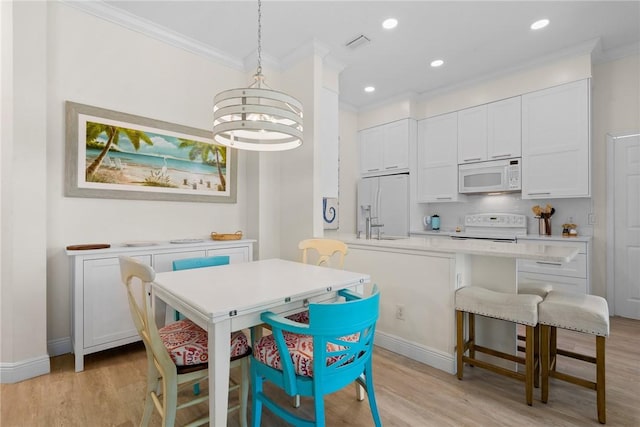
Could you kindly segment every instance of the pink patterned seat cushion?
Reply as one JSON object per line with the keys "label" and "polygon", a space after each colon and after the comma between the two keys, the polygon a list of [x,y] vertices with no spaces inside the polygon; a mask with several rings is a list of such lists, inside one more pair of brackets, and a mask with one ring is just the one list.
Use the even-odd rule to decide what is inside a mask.
{"label": "pink patterned seat cushion", "polygon": [[[167,325],[159,329],[160,336],[165,346],[176,366],[187,366],[200,364],[208,362],[208,341],[207,332],[188,319],[184,319]],[[250,350],[247,338],[242,331],[238,331],[231,334],[231,359],[247,354]]]}
{"label": "pink patterned seat cushion", "polygon": [[287,316],[285,317],[288,319],[294,321],[298,323],[309,324],[309,311],[307,310],[305,311],[304,311]]}
{"label": "pink patterned seat cushion", "polygon": [[[286,344],[292,359],[295,371],[297,375],[313,377],[313,337],[309,335],[304,335],[287,332],[283,332]],[[282,366],[275,339],[273,335],[267,335],[258,340],[254,347],[253,354],[256,360],[275,369],[282,370]],[[327,351],[332,352],[345,349],[345,347],[338,344],[327,343]],[[340,338],[342,341],[351,342],[357,342],[359,338],[359,334],[354,334]],[[341,356],[332,356],[327,358],[327,367],[341,359]]]}

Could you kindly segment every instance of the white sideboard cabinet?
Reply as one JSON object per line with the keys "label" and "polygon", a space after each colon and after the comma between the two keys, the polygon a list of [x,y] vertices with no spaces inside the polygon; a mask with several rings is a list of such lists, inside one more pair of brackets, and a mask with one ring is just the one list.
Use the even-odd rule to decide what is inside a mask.
{"label": "white sideboard cabinet", "polygon": [[123,255],[130,256],[154,268],[156,272],[172,271],[172,260],[187,258],[222,255],[229,255],[231,263],[252,261],[254,240],[244,239],[233,241],[204,241],[196,243],[179,244],[163,243],[146,246],[115,246],[107,249],[85,250],[66,250],[70,260],[72,323],[72,341],[75,358],[75,372],[84,370],[84,356],[96,352],[119,346],[140,340],[130,314],[126,292],[121,280],[118,256]]}

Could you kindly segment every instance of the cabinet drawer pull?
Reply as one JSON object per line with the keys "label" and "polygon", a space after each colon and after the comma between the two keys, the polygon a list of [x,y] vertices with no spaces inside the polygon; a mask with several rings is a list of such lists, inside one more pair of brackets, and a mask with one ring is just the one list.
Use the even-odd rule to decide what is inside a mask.
{"label": "cabinet drawer pull", "polygon": [[511,157],[511,153],[506,153],[508,154],[504,154],[494,155],[490,157],[494,158]]}
{"label": "cabinet drawer pull", "polygon": [[436,197],[436,200],[450,200],[453,198],[451,197]]}
{"label": "cabinet drawer pull", "polygon": [[464,162],[473,161],[478,161],[482,159],[479,157],[476,158],[473,158],[463,159]]}
{"label": "cabinet drawer pull", "polygon": [[367,172],[371,172],[380,170],[377,168],[373,168],[375,169],[368,169]]}
{"label": "cabinet drawer pull", "polygon": [[559,266],[559,267],[563,265],[560,263],[552,262],[536,261],[537,264],[548,265]]}
{"label": "cabinet drawer pull", "polygon": [[528,192],[530,193],[526,193],[531,196],[532,195],[549,195],[552,193],[550,192]]}
{"label": "cabinet drawer pull", "polygon": [[385,167],[385,169],[394,169],[398,168],[397,164],[396,166],[393,166]]}

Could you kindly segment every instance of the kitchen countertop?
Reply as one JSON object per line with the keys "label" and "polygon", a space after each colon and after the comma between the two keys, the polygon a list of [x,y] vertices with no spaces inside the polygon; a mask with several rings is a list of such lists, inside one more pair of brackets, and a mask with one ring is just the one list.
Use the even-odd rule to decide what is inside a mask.
{"label": "kitchen countertop", "polygon": [[440,236],[449,237],[450,234],[455,233],[455,230],[451,229],[453,230],[442,230],[436,231],[432,230],[428,230],[410,231],[410,235],[415,235],[422,236],[420,235],[429,236]]}
{"label": "kitchen countertop", "polygon": [[592,238],[592,236],[580,235],[576,237],[563,237],[560,235],[553,235],[549,236],[534,234],[527,234],[526,236],[518,237],[518,239],[523,240],[549,241],[555,241],[578,242],[589,242]]}
{"label": "kitchen countertop", "polygon": [[338,237],[350,246],[363,246],[383,248],[413,250],[446,253],[460,253],[464,254],[528,259],[540,261],[559,262],[568,262],[574,258],[579,249],[571,246],[547,245],[541,242],[521,242],[517,244],[482,240],[466,240],[444,239],[436,237],[413,237],[390,240],[364,239],[357,239],[355,235],[342,235]]}

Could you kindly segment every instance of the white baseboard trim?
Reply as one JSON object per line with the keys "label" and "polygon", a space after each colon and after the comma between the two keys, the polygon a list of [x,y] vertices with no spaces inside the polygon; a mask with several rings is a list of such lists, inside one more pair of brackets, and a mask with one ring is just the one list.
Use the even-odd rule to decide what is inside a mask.
{"label": "white baseboard trim", "polygon": [[377,331],[375,334],[375,345],[379,346],[388,350],[452,374],[456,373],[455,362],[455,356],[447,354],[441,351],[429,348],[425,346],[383,332]]}
{"label": "white baseboard trim", "polygon": [[48,355],[44,355],[18,362],[6,363],[0,363],[0,383],[14,383],[46,374],[50,373],[50,359]]}
{"label": "white baseboard trim", "polygon": [[58,356],[63,354],[72,353],[73,351],[72,345],[70,336],[69,337],[61,338],[54,340],[50,340],[47,344],[47,348],[48,352],[51,357]]}

